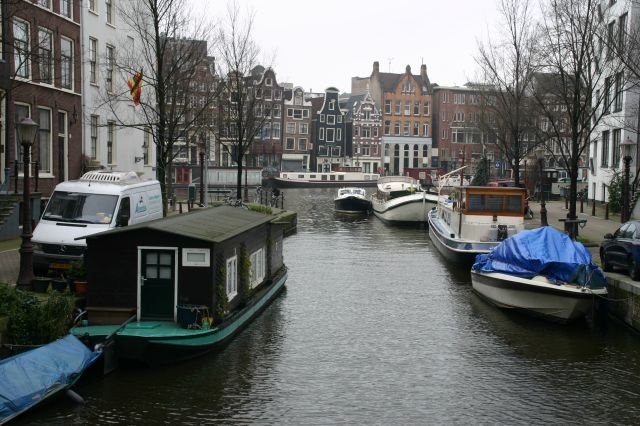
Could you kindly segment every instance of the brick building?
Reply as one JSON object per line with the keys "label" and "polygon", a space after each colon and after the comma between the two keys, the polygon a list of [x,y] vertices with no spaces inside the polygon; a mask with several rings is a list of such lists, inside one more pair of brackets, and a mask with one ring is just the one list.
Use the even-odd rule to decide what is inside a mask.
{"label": "brick building", "polygon": [[[81,92],[81,63],[80,14],[81,2],[66,0],[38,0],[31,2],[12,2],[7,6],[8,29],[7,33],[9,50],[8,57],[11,85],[7,101],[7,129],[15,129],[15,124],[24,117],[29,116],[39,124],[38,136],[32,150],[31,160],[39,164],[39,189],[45,197],[51,193],[56,184],[67,179],[79,177],[82,163]],[[5,166],[11,165],[16,158],[20,160],[22,149],[15,131],[8,131],[5,152]],[[23,174],[21,165],[18,173]]]}

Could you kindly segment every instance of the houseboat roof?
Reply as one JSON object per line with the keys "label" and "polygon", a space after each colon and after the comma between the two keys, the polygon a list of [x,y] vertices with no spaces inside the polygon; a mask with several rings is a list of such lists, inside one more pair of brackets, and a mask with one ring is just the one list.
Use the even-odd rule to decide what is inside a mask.
{"label": "houseboat roof", "polygon": [[255,227],[273,220],[274,216],[229,206],[220,206],[196,211],[186,214],[171,216],[156,220],[118,228],[96,234],[81,237],[76,239],[94,239],[104,235],[109,235],[127,232],[139,229],[150,229],[162,232],[213,242],[221,242]]}

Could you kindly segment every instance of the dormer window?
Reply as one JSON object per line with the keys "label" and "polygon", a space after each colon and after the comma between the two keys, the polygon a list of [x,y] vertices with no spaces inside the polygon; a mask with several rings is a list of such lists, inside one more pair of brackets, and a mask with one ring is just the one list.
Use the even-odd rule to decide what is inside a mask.
{"label": "dormer window", "polygon": [[265,83],[267,86],[271,86],[272,84],[272,79],[270,78],[266,78]]}
{"label": "dormer window", "polygon": [[330,100],[329,105],[329,110],[331,110],[331,111],[335,110],[335,100]]}

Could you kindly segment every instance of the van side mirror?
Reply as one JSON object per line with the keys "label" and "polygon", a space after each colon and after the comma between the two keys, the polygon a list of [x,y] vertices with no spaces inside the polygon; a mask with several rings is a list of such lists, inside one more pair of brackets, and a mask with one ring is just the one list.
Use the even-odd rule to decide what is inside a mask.
{"label": "van side mirror", "polygon": [[127,226],[130,219],[130,203],[129,198],[123,198],[121,202],[120,206],[116,220],[116,227],[120,227]]}

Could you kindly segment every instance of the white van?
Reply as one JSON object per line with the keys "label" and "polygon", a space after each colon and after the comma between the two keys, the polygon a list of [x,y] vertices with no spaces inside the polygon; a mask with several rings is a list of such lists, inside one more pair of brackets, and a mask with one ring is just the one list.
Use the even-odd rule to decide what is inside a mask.
{"label": "white van", "polygon": [[32,241],[34,246],[33,264],[36,275],[46,274],[50,269],[59,270],[67,270],[73,260],[81,260],[86,249],[86,240],[76,238],[108,230],[113,228],[162,218],[163,214],[160,184],[157,180],[141,180],[135,172],[92,171],[85,174],[78,180],[63,182],[57,185],[33,233]]}

